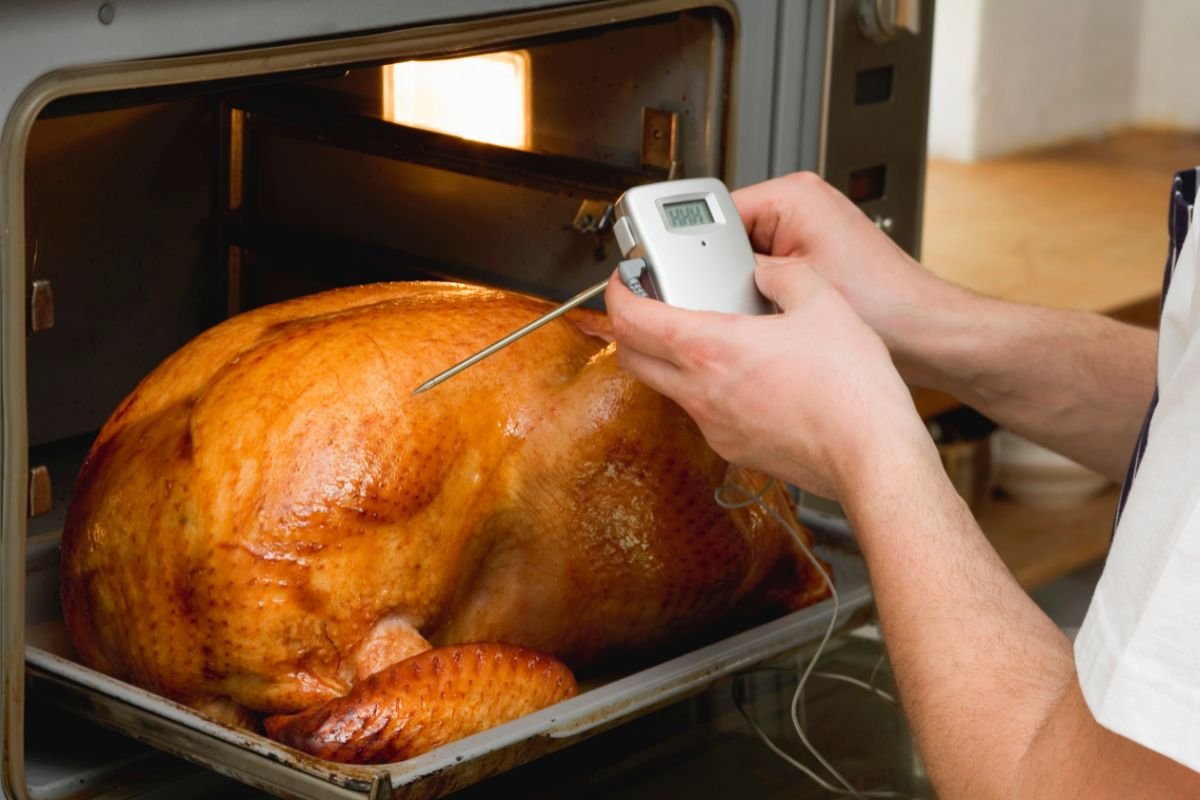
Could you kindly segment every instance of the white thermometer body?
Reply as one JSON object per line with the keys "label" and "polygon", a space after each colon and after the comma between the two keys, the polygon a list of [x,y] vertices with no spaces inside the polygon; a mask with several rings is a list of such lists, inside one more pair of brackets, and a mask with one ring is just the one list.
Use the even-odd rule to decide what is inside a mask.
{"label": "white thermometer body", "polygon": [[755,256],[732,198],[722,182],[714,178],[695,178],[638,186],[625,192],[615,206],[614,232],[626,263],[621,264],[620,277],[633,291],[685,309],[748,314],[774,314],[775,306],[760,294],[754,280]]}
{"label": "white thermometer body", "polygon": [[[730,194],[722,182],[713,178],[696,178],[638,186],[625,192],[616,205],[614,231],[625,260],[617,266],[621,280],[634,292],[684,309],[756,315],[776,313],[774,305],[759,293],[754,279],[755,257]],[[412,393],[425,392],[604,291],[607,279],[581,292],[553,310],[422,383]]]}

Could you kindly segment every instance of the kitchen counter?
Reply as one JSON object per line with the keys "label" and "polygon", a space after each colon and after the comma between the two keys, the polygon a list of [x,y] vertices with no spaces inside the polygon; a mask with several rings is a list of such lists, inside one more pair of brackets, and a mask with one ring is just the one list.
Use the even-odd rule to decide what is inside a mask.
{"label": "kitchen counter", "polygon": [[[947,280],[986,295],[1019,302],[1105,313],[1139,324],[1155,326],[1164,257],[1167,251],[1166,208],[1173,174],[1179,169],[1200,162],[1200,135],[1135,131],[1100,140],[967,165],[931,159],[927,173],[922,261],[933,272]],[[955,405],[952,398],[919,390],[916,401],[925,417]]]}
{"label": "kitchen counter", "polygon": [[1130,132],[1107,139],[973,164],[930,161],[927,175],[923,263],[938,275],[984,294],[1021,302],[1109,313],[1126,311],[1158,296],[1166,248],[1166,211],[1172,176],[1178,169],[1200,163],[1200,134]]}
{"label": "kitchen counter", "polygon": [[[927,174],[923,263],[941,277],[983,294],[1026,303],[1099,312],[1141,325],[1156,326],[1162,269],[1167,247],[1166,210],[1173,173],[1200,162],[1200,135],[1132,130],[1100,141],[1079,143],[975,164],[960,164],[931,160]],[[1077,508],[1059,511],[1033,510],[1004,499],[991,499],[977,514],[981,527],[1024,587],[1038,587],[1103,556],[1107,552],[1117,492],[1115,487]],[[927,418],[956,405],[953,399],[943,394],[919,390],[914,394],[919,411]]]}

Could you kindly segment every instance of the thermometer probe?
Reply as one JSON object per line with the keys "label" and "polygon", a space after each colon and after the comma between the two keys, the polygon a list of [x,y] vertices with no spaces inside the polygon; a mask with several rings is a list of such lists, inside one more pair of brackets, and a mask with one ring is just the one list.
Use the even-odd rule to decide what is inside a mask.
{"label": "thermometer probe", "polygon": [[[758,292],[754,279],[755,257],[728,189],[716,178],[697,178],[642,185],[626,191],[615,205],[614,233],[624,259],[618,266],[618,276],[632,292],[685,309],[746,314],[771,314],[776,308]],[[560,306],[421,384],[412,394],[423,392],[454,376],[604,291],[608,283],[607,279],[575,295]]]}

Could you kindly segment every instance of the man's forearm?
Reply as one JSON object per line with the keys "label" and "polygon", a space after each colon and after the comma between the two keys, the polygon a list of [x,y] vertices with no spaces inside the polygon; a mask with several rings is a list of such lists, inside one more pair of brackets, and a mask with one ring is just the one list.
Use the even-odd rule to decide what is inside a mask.
{"label": "man's forearm", "polygon": [[909,441],[879,449],[856,466],[841,498],[867,561],[884,636],[905,711],[939,795],[945,798],[1104,798],[1200,796],[1200,777],[1183,766],[1100,727],[1091,716],[1080,693],[1070,643],[1013,579],[948,481],[931,443],[916,447]]}
{"label": "man's forearm", "polygon": [[843,502],[867,560],[883,632],[907,715],[934,783],[943,797],[1004,798],[1024,752],[1067,682],[1074,676],[1069,642],[1018,585],[983,536],[970,513],[945,478],[935,451],[929,447],[920,463],[883,460],[866,466]]}
{"label": "man's forearm", "polygon": [[1154,388],[1156,333],[1093,314],[1027,306],[985,298],[939,282],[929,304],[895,320],[897,331],[889,338],[898,366],[909,381],[948,392],[1004,426],[1118,480],[1122,478]]}

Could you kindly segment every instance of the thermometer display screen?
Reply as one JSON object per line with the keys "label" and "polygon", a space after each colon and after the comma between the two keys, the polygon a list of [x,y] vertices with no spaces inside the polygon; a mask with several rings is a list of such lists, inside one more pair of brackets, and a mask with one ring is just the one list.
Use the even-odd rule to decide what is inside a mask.
{"label": "thermometer display screen", "polygon": [[714,219],[706,200],[702,199],[672,203],[664,203],[662,207],[665,211],[668,228],[683,228],[713,223]]}

